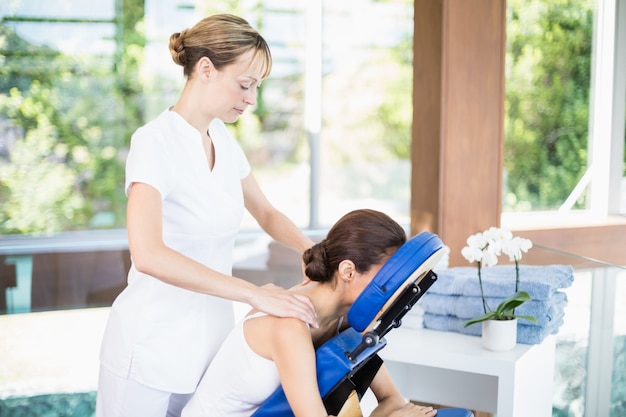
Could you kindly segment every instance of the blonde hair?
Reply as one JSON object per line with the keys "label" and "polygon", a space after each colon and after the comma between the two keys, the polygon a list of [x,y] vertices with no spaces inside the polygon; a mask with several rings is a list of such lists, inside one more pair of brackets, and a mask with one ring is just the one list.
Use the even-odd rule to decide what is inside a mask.
{"label": "blonde hair", "polygon": [[200,21],[190,29],[186,29],[181,32],[177,32],[171,35],[169,43],[170,52],[175,63],[183,67],[185,76],[190,77],[196,64],[201,58],[206,56],[210,59],[217,70],[234,63],[241,56],[251,50],[255,51],[252,62],[260,64],[263,79],[269,75],[272,65],[271,52],[265,39],[242,18],[228,14],[220,14],[207,17]]}

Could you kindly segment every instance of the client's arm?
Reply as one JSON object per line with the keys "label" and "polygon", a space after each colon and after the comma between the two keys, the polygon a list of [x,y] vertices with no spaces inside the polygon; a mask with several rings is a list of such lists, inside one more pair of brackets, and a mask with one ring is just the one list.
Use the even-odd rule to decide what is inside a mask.
{"label": "client's arm", "polygon": [[292,411],[296,417],[326,417],[327,415],[317,384],[315,350],[312,342],[310,330],[305,323],[297,319],[266,316],[248,322],[245,334],[249,345],[257,353],[273,361],[277,368],[282,386]]}
{"label": "client's arm", "polygon": [[371,414],[370,417],[428,417],[435,416],[438,412],[431,407],[425,407],[407,402],[400,393],[394,383],[385,365],[383,363],[370,386],[378,401],[378,405]]}

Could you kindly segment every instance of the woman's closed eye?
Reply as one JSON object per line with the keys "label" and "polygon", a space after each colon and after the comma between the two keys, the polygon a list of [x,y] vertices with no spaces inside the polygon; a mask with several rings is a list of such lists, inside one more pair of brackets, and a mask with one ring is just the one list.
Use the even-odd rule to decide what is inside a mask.
{"label": "woman's closed eye", "polygon": [[238,80],[241,89],[245,91],[252,89],[258,90],[260,88],[261,82],[255,78],[246,76]]}
{"label": "woman's closed eye", "polygon": [[259,91],[261,86],[259,84],[253,83],[251,84],[241,84],[240,86],[242,90],[247,91],[251,89],[255,89],[253,90]]}

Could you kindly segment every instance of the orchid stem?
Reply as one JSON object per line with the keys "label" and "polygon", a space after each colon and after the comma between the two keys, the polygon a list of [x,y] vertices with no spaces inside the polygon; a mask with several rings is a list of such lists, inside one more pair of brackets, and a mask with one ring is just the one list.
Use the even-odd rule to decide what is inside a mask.
{"label": "orchid stem", "polygon": [[[519,273],[519,260],[515,259],[515,269],[516,275],[515,288],[515,292],[516,294],[519,290],[519,280],[520,282]],[[513,309],[512,312],[513,316],[515,313],[515,309]]]}
{"label": "orchid stem", "polygon": [[481,297],[483,305],[484,312],[486,315],[487,311],[487,307],[484,294],[483,287],[481,272],[481,263],[482,262],[478,261],[478,277],[481,294]]}

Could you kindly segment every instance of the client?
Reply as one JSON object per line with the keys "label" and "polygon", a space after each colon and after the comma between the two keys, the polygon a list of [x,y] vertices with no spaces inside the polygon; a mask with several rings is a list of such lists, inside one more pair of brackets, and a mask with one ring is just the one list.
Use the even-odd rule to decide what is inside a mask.
{"label": "client", "polygon": [[[385,214],[372,210],[356,210],[345,215],[330,230],[326,238],[306,251],[303,256],[308,281],[289,290],[310,298],[316,309],[319,328],[311,328],[301,320],[270,316],[252,309],[231,332],[203,376],[194,395],[182,412],[182,417],[250,416],[281,384],[295,417],[309,416],[322,417],[328,416],[317,386],[315,349],[342,329],[341,320],[355,300],[393,253],[406,242],[406,233],[400,225]],[[370,386],[379,403],[372,416],[394,416],[431,417],[437,413],[432,407],[423,407],[406,402],[395,386],[383,364]]]}

